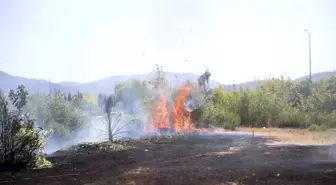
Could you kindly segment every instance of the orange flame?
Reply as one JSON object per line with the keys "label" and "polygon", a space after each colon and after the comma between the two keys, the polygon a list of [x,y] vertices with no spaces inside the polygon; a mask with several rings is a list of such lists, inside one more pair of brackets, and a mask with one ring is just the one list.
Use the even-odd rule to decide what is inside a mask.
{"label": "orange flame", "polygon": [[160,88],[160,98],[159,102],[155,102],[151,107],[151,113],[150,117],[151,123],[145,130],[145,133],[148,134],[161,129],[172,129],[176,132],[186,131],[205,132],[222,133],[226,130],[216,128],[212,129],[200,128],[195,128],[191,123],[191,116],[189,112],[185,108],[185,103],[192,89],[192,84],[185,84],[179,91],[175,99],[175,103],[171,109],[171,112],[168,112],[167,102],[164,94],[164,90]]}
{"label": "orange flame", "polygon": [[151,115],[151,125],[146,129],[145,133],[150,133],[158,129],[168,129],[170,128],[169,123],[169,115],[167,109],[167,103],[166,98],[165,98],[163,89],[160,89],[160,100],[158,103],[154,103],[152,106]]}
{"label": "orange flame", "polygon": [[180,132],[178,131],[189,129],[191,120],[190,113],[185,110],[185,102],[192,88],[192,86],[188,84],[183,87],[177,95],[176,99],[175,100],[175,106],[173,107],[173,111],[174,117],[173,124],[175,132]]}

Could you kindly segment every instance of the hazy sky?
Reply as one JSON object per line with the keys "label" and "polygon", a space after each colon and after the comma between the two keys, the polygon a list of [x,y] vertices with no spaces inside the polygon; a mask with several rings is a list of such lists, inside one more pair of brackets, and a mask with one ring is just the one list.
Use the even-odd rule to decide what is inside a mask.
{"label": "hazy sky", "polygon": [[309,70],[308,59],[308,35],[303,29],[309,29],[312,40],[312,72],[336,70],[336,0],[330,0],[145,0],[39,0],[0,0],[0,69],[13,75],[31,78],[51,79],[55,82],[64,81],[88,82],[115,75],[145,73],[152,71],[156,64],[162,65],[164,70],[174,72],[189,72],[200,74],[204,72],[207,65],[212,72],[212,79],[225,83],[236,83],[253,79],[257,76],[278,76],[285,73],[293,78],[308,74]]}

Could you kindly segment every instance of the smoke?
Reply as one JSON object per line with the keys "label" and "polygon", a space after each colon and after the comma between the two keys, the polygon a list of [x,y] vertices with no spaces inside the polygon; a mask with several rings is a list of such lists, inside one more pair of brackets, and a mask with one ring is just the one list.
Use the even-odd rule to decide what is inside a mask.
{"label": "smoke", "polygon": [[[99,116],[91,118],[90,122],[81,128],[76,131],[73,135],[73,137],[68,140],[61,139],[51,136],[45,138],[46,145],[45,143],[44,151],[46,154],[50,154],[59,150],[65,149],[73,145],[82,143],[97,142],[107,141],[108,139],[107,122],[105,116]],[[121,113],[121,117],[113,116],[112,112],[112,127],[114,127],[113,131],[114,139],[118,139],[129,138],[136,139],[144,135],[144,126],[147,121],[145,113],[142,113],[135,117],[132,115],[126,115]],[[116,119],[120,119],[118,123]]]}
{"label": "smoke", "polygon": [[[152,126],[152,117],[153,109],[152,102],[148,102],[145,106],[144,98],[136,93],[132,92],[130,88],[125,88],[121,97],[122,97],[122,101],[118,101],[115,108],[111,114],[112,122],[112,127],[113,139],[120,139],[127,138],[136,139],[149,134],[170,134],[173,132],[169,128],[160,126],[154,129],[150,129],[150,133],[145,131]],[[49,154],[61,149],[65,149],[75,144],[90,142],[99,142],[108,140],[108,132],[106,114],[102,113],[100,115],[91,117],[87,124],[77,130],[73,133],[71,138],[67,140],[53,137],[52,136],[45,138],[46,144],[44,149],[45,153]],[[184,84],[173,88],[165,88],[161,89],[149,87],[149,94],[148,91],[146,99],[154,100],[154,102],[158,102],[162,101],[162,92],[166,102],[167,111],[167,117],[169,124],[172,124],[169,116],[175,103],[177,95],[182,92],[181,89],[185,88]],[[190,95],[184,100],[184,107],[187,112],[192,112],[196,107],[194,98]]]}
{"label": "smoke", "polygon": [[[115,109],[111,114],[112,124],[112,132],[115,139],[122,139],[127,138],[136,139],[141,137],[145,135],[144,130],[147,124],[150,122],[149,117],[149,111],[144,104],[144,100],[138,97],[133,93],[127,93],[127,100],[131,99],[133,101],[121,101],[117,102]],[[45,138],[45,142],[44,153],[49,154],[53,153],[59,150],[65,149],[73,145],[90,142],[100,142],[108,140],[108,133],[107,118],[106,114],[102,111],[99,116],[93,116],[88,119],[90,120],[85,120],[87,123],[73,133],[71,138],[67,139],[58,138],[52,135]],[[153,91],[151,95],[155,97],[158,93],[157,94]]]}

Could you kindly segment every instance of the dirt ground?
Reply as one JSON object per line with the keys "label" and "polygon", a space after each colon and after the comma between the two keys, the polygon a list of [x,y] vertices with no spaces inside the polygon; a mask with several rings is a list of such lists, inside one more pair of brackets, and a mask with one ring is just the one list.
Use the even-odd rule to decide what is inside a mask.
{"label": "dirt ground", "polygon": [[[286,140],[281,141],[280,138],[302,137],[298,134],[291,134],[297,136],[288,136],[290,132],[285,131],[281,134],[264,130],[255,130],[255,136],[236,134],[190,134],[148,138],[137,141],[118,143],[130,147],[116,151],[112,151],[108,149],[104,149],[99,145],[94,145],[75,152],[58,152],[48,158],[56,164],[54,168],[28,171],[17,173],[1,173],[0,178],[0,184],[22,184],[27,185],[39,184],[54,185],[77,184],[97,185],[110,184],[149,185],[156,184],[165,185],[172,184],[176,185],[183,184],[204,184],[208,185],[217,184],[269,184],[273,185],[280,184],[306,185],[313,184],[336,184],[336,145],[317,146],[284,145],[293,144]],[[263,137],[271,132],[271,138]],[[268,145],[276,141],[278,145]],[[251,132],[247,128],[245,132]]]}

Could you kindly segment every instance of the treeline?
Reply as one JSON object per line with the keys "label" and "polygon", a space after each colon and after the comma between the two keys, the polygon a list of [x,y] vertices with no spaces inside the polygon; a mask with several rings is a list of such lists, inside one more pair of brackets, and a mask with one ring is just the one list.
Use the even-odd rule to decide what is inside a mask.
{"label": "treeline", "polygon": [[215,126],[222,127],[229,129],[233,129],[238,126],[251,127],[309,128],[311,130],[321,130],[329,128],[336,127],[336,77],[332,77],[328,79],[314,82],[305,81],[297,82],[283,78],[271,78],[266,80],[254,91],[247,89],[240,88],[232,92],[225,92],[222,87],[215,88],[211,95],[207,97],[207,101],[199,106],[193,113],[193,119],[196,124],[203,127],[211,124]]}

